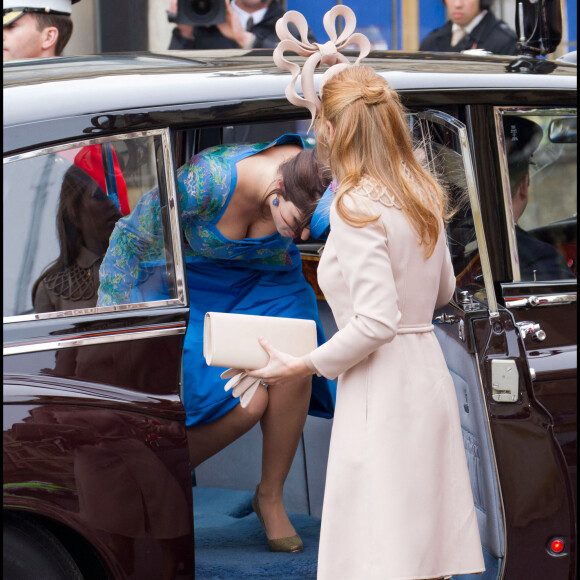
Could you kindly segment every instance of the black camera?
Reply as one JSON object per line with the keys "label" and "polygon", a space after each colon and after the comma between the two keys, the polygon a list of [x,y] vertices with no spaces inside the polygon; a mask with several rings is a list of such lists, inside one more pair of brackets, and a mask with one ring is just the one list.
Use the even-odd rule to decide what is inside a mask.
{"label": "black camera", "polygon": [[178,0],[178,9],[176,21],[180,24],[184,24],[196,26],[211,26],[225,22],[225,0]]}

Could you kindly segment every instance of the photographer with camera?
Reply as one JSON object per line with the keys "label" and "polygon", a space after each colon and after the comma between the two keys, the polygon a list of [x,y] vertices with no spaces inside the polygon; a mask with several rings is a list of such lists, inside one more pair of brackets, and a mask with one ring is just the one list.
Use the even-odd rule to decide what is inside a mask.
{"label": "photographer with camera", "polygon": [[[280,42],[275,31],[276,21],[284,15],[284,9],[278,1],[274,0],[178,0],[171,0],[169,11],[169,19],[177,24],[173,31],[169,49],[180,50],[202,49],[253,48],[273,48]],[[309,29],[309,41],[315,43],[316,39]],[[294,29],[293,33],[298,37],[298,32]]]}

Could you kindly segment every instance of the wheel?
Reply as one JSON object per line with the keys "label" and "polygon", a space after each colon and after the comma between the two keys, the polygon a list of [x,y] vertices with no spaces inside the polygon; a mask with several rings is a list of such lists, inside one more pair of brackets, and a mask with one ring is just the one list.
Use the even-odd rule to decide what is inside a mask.
{"label": "wheel", "polygon": [[45,580],[83,580],[83,577],[71,556],[55,536],[39,524],[32,520],[15,514],[4,515],[3,538],[3,579],[8,580],[37,580],[41,578]]}

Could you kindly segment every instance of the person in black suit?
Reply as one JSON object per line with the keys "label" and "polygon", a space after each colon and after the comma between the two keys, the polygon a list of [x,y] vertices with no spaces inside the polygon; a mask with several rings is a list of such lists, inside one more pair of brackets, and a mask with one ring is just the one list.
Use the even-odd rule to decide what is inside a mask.
{"label": "person in black suit", "polygon": [[[225,0],[226,17],[225,22],[217,25],[207,26],[194,26],[178,24],[173,31],[169,49],[174,50],[246,48],[275,48],[279,41],[275,29],[276,21],[283,16],[285,12],[281,4],[275,0]],[[169,12],[177,12],[177,1],[173,0]],[[308,38],[311,43],[317,41],[312,32],[309,28]],[[293,32],[298,38],[298,32],[295,28]]]}
{"label": "person in black suit", "polygon": [[543,132],[541,126],[524,117],[510,116],[505,116],[503,123],[509,174],[511,201],[518,252],[521,280],[528,281],[571,279],[575,276],[568,266],[562,254],[553,245],[542,240],[538,239],[518,225],[518,221],[526,209],[529,199],[529,186],[530,182],[529,167],[534,164],[533,153],[538,147],[542,138]]}
{"label": "person in black suit", "polygon": [[445,25],[430,32],[421,43],[419,49],[423,51],[444,52],[459,52],[471,49],[482,49],[496,54],[507,55],[515,55],[517,51],[517,37],[514,31],[504,22],[496,18],[491,10],[492,0],[443,0],[448,12],[449,18]]}

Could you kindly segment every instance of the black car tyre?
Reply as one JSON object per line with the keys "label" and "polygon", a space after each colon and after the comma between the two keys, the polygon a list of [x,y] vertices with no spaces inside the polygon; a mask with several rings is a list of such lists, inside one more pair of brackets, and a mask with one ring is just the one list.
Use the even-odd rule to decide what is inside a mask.
{"label": "black car tyre", "polygon": [[39,524],[27,518],[12,514],[4,517],[3,536],[3,579],[8,580],[37,580],[41,578],[45,580],[83,580],[83,576],[71,556],[55,536]]}

